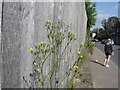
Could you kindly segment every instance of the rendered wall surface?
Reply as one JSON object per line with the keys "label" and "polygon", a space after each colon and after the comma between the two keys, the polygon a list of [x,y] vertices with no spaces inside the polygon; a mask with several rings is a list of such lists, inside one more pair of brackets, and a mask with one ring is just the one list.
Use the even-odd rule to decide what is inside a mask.
{"label": "rendered wall surface", "polygon": [[[78,50],[81,43],[84,43],[86,35],[86,26],[87,18],[85,9],[85,5],[84,1],[82,2],[61,2],[63,3],[57,2],[4,2],[3,8],[0,8],[0,12],[2,12],[3,10],[3,13],[0,13],[0,15],[2,14],[2,18],[1,35],[2,33],[1,42],[1,48],[2,46],[0,61],[1,65],[0,66],[2,69],[0,70],[1,78],[1,82],[2,88],[17,88],[32,87],[35,85],[31,84],[27,85],[24,80],[23,78],[27,79],[28,81],[32,81],[30,74],[33,70],[33,66],[32,65],[33,59],[31,54],[29,50],[29,48],[33,47],[36,44],[42,41],[46,41],[47,39],[47,34],[44,25],[47,20],[55,21],[60,20],[73,24],[72,28],[70,31],[76,35],[77,39],[73,45],[72,43],[70,49],[74,52]],[[67,53],[66,51],[66,53],[65,58],[61,64],[60,66],[61,70],[58,73],[59,76],[65,73],[67,65],[72,65],[74,61],[70,58],[66,58]],[[49,62],[47,62],[45,67],[46,73],[49,67],[48,66]],[[73,54],[74,55],[75,54],[71,53],[71,58]],[[64,86],[64,82],[62,86],[63,88]],[[0,7],[2,6],[0,3]],[[46,84],[47,86],[47,81]]]}
{"label": "rendered wall surface", "polygon": [[[0,5],[0,46],[1,46],[1,23],[2,11],[2,0],[1,0]],[[0,53],[0,68],[2,68],[2,59],[1,52]],[[0,90],[1,88],[1,77],[2,69],[0,69]],[[0,51],[1,51],[1,47],[0,47]]]}

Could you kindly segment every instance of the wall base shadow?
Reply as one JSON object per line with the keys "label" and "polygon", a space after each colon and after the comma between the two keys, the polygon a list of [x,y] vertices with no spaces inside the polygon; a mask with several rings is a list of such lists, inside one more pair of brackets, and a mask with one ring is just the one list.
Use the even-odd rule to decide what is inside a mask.
{"label": "wall base shadow", "polygon": [[99,62],[97,62],[93,60],[90,61],[97,64],[98,64],[102,66],[103,66],[105,65]]}

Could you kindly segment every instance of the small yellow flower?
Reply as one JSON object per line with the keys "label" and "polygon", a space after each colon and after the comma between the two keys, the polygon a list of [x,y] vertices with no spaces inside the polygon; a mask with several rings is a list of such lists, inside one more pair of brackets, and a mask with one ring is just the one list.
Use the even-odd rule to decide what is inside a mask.
{"label": "small yellow flower", "polygon": [[32,64],[35,66],[38,64],[34,63]]}
{"label": "small yellow flower", "polygon": [[80,56],[80,58],[83,58],[83,56]]}
{"label": "small yellow flower", "polygon": [[78,69],[78,66],[74,66],[75,69]]}
{"label": "small yellow flower", "polygon": [[43,44],[43,42],[41,42],[38,44],[39,46]]}
{"label": "small yellow flower", "polygon": [[96,60],[96,62],[99,62],[99,60]]}
{"label": "small yellow flower", "polygon": [[95,44],[95,42],[92,42],[92,44]]}
{"label": "small yellow flower", "polygon": [[41,69],[37,69],[38,73],[40,70]]}
{"label": "small yellow flower", "polygon": [[78,52],[78,54],[81,54],[81,52]]}
{"label": "small yellow flower", "polygon": [[43,42],[40,42],[40,44],[43,44]]}
{"label": "small yellow flower", "polygon": [[33,51],[33,48],[30,48],[30,51]]}
{"label": "small yellow flower", "polygon": [[51,23],[51,21],[49,20],[46,22]]}
{"label": "small yellow flower", "polygon": [[39,50],[36,50],[36,53],[39,53]]}
{"label": "small yellow flower", "polygon": [[42,43],[37,44],[40,46],[41,44]]}

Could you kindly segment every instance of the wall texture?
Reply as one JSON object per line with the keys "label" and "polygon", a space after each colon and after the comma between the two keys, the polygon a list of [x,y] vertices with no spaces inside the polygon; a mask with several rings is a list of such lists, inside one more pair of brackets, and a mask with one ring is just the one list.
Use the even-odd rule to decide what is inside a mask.
{"label": "wall texture", "polygon": [[[0,5],[0,46],[1,46],[1,21],[2,13],[2,0],[1,0]],[[1,52],[0,53],[0,68],[3,68],[2,67],[2,57]],[[1,77],[2,69],[1,69],[0,70],[0,90],[1,88]],[[1,48],[2,47],[0,47],[0,52],[1,51]]]}
{"label": "wall texture", "polygon": [[[82,2],[55,2],[35,2],[31,0],[31,2],[4,2],[3,7],[3,8],[0,8],[0,16],[2,13],[2,18],[1,33],[2,31],[1,44],[2,49],[1,51],[2,55],[0,61],[1,65],[0,66],[2,69],[0,70],[1,78],[1,82],[2,88],[17,88],[32,87],[35,85],[31,84],[27,85],[24,80],[24,78],[28,80],[26,81],[30,81],[32,80],[29,74],[33,71],[32,65],[33,59],[31,54],[29,50],[29,48],[38,43],[42,41],[46,41],[47,39],[46,31],[44,25],[47,20],[55,21],[60,20],[73,24],[72,28],[70,31],[76,35],[77,39],[73,45],[72,43],[70,48],[73,52],[78,50],[81,43],[84,43],[86,35],[86,26],[87,18],[85,9],[85,5],[84,1]],[[65,57],[65,58],[61,64],[60,67],[61,68],[59,72],[58,73],[59,76],[65,73],[67,65],[72,65],[74,61],[70,58],[66,58],[67,53],[67,51]],[[45,67],[45,68],[46,73],[49,67],[47,67],[49,63],[47,63]],[[75,54],[71,53],[71,57]],[[62,86],[63,88],[64,86],[64,82]],[[46,84],[47,86],[47,81]],[[0,6],[1,7],[1,3]]]}

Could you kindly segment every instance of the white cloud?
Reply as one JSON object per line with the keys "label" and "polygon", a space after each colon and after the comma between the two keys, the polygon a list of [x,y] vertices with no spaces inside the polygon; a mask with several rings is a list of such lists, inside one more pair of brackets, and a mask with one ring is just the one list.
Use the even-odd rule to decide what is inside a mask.
{"label": "white cloud", "polygon": [[102,13],[98,13],[97,18],[96,16],[97,22],[96,20],[96,25],[92,27],[92,29],[97,28],[101,28],[102,26],[101,22],[102,22],[103,19],[107,19],[107,18],[111,17],[111,15],[106,13],[103,12],[105,11],[99,11]]}
{"label": "white cloud", "polygon": [[108,14],[110,12],[102,10],[101,11],[97,11],[97,17],[96,17],[98,22],[99,21],[100,21],[104,19],[105,17],[105,19],[111,16],[112,15]]}
{"label": "white cloud", "polygon": [[111,16],[110,14],[98,14],[97,17],[98,21],[105,18],[105,19]]}
{"label": "white cloud", "polygon": [[112,16],[116,16],[118,15],[114,15],[117,10],[118,13],[118,4],[117,4],[109,11],[105,11],[103,10],[97,11],[97,17],[96,15],[97,22],[96,20],[96,25],[92,27],[94,28],[91,29],[97,28],[101,28],[102,27],[101,23],[103,19],[106,19]]}
{"label": "white cloud", "polygon": [[98,14],[103,14],[108,12],[106,11],[100,10],[102,11],[97,11]]}
{"label": "white cloud", "polygon": [[118,3],[115,7],[114,5],[114,9],[118,9]]}

